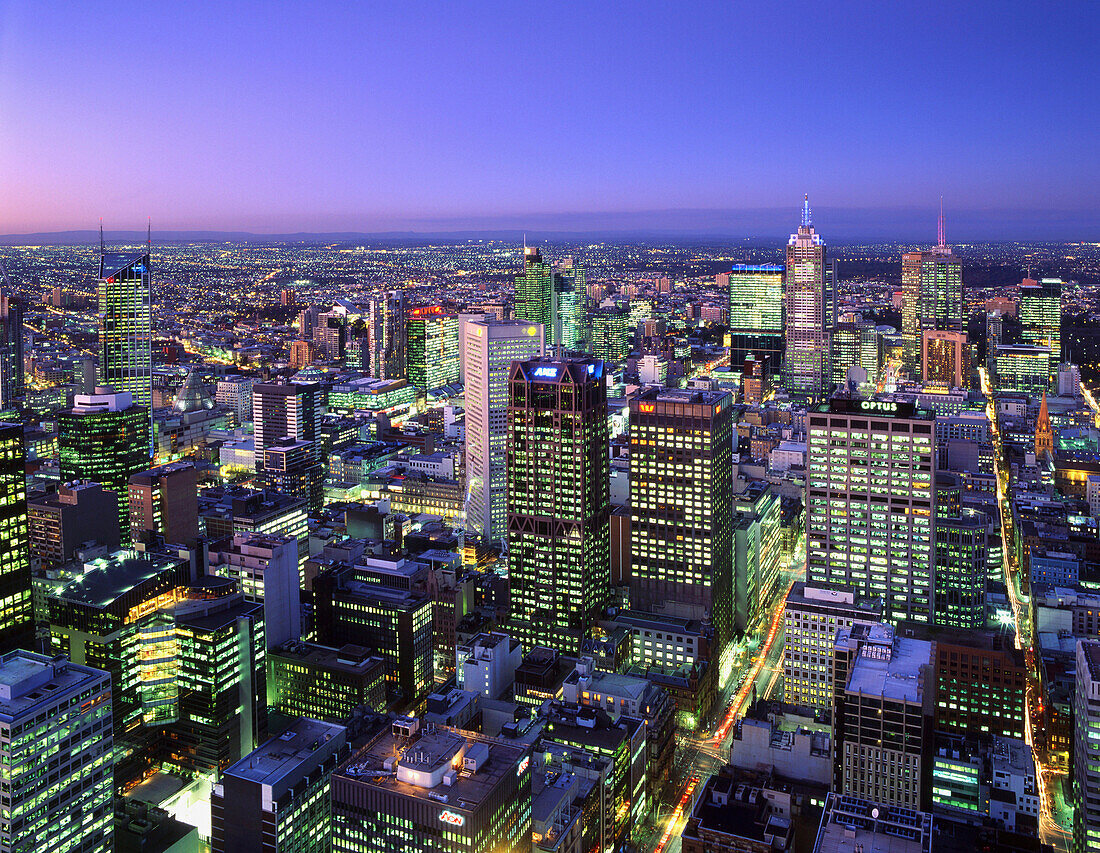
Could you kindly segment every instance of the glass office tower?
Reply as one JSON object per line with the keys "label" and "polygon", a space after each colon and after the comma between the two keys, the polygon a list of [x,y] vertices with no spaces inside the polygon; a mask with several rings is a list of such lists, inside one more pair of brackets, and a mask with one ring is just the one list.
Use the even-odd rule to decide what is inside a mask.
{"label": "glass office tower", "polygon": [[1045,278],[1038,282],[1027,281],[1020,286],[1018,313],[1022,329],[1021,333],[1024,344],[1049,348],[1050,353],[1049,366],[1052,381],[1056,378],[1058,366],[1062,359],[1061,330],[1061,295],[1063,283],[1060,279]]}
{"label": "glass office tower", "polygon": [[26,456],[22,425],[15,423],[0,423],[0,601],[4,602],[0,614],[0,654],[18,648],[30,648],[34,635],[26,486]]}
{"label": "glass office tower", "polygon": [[778,373],[783,357],[783,342],[784,298],[783,283],[784,267],[780,265],[733,265],[729,275],[729,325],[731,340],[731,352],[730,365],[741,365],[750,354],[766,355],[772,370]]}
{"label": "glass office tower", "polygon": [[785,385],[793,398],[819,400],[824,392],[826,359],[825,344],[825,244],[812,225],[810,208],[807,199],[804,203],[802,222],[797,232],[789,238],[786,256],[786,355],[784,367]]}
{"label": "glass office tower", "polygon": [[557,344],[552,331],[557,323],[553,267],[544,261],[538,247],[524,247],[524,273],[515,279],[515,318],[520,321],[541,324],[549,331],[547,343]]}
{"label": "glass office tower", "polygon": [[407,320],[408,354],[408,379],[411,384],[424,390],[435,389],[458,381],[460,372],[459,363],[459,323],[457,314],[445,314],[440,306],[423,306],[409,310]]}
{"label": "glass office tower", "polygon": [[144,408],[151,425],[152,395],[152,303],[150,255],[146,253],[104,253],[102,255],[98,288],[99,336],[99,374],[102,385],[109,386],[118,392],[130,392],[135,404]]}
{"label": "glass office tower", "polygon": [[559,360],[539,359],[513,363],[510,374],[508,419],[507,482],[508,537],[512,605],[510,632],[528,648],[539,644],[575,655],[609,600],[610,516],[607,398],[605,364],[595,359],[572,358]]}

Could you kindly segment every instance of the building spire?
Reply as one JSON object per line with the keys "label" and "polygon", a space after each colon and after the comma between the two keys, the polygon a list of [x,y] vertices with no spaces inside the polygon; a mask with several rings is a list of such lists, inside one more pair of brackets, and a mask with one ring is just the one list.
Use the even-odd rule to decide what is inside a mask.
{"label": "building spire", "polygon": [[147,251],[151,256],[151,217],[149,217],[147,224]]}
{"label": "building spire", "polygon": [[1042,459],[1047,456],[1053,456],[1054,446],[1052,425],[1050,421],[1046,393],[1044,389],[1039,412],[1036,422],[1035,451],[1037,459]]}
{"label": "building spire", "polygon": [[101,256],[105,254],[105,247],[102,216],[99,223],[99,230],[100,246]]}
{"label": "building spire", "polygon": [[811,212],[808,200],[808,193],[804,195],[804,204],[802,214],[802,227],[807,229],[812,227],[812,223]]}
{"label": "building spire", "polygon": [[938,249],[945,251],[947,247],[946,245],[945,230],[945,221],[943,211],[943,197],[941,194],[940,203],[940,212],[938,222]]}

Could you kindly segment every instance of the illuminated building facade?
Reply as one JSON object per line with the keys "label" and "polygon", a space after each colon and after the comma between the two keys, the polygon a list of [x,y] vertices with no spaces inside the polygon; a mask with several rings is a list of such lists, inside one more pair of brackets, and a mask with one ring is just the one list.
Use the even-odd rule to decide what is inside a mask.
{"label": "illuminated building facade", "polygon": [[372,377],[383,379],[403,379],[407,377],[407,339],[405,294],[400,291],[390,291],[373,295],[369,302],[367,316],[367,344],[369,352],[369,372]]}
{"label": "illuminated building facade", "polygon": [[966,332],[966,325],[963,298],[962,263],[946,246],[941,245],[928,252],[923,253],[920,271],[920,299],[919,304],[921,332],[928,330]]}
{"label": "illuminated building facade", "polygon": [[310,642],[292,640],[268,651],[268,693],[269,707],[290,717],[303,716],[330,722],[344,722],[361,705],[383,714],[388,708],[385,659],[360,646],[346,645],[338,649]]}
{"label": "illuminated building facade", "polygon": [[560,360],[538,359],[514,363],[510,371],[507,460],[507,503],[512,615],[508,632],[529,648],[540,644],[574,655],[609,600],[610,516],[607,398],[605,364],[599,360],[573,358]]}
{"label": "illuminated building facade", "polygon": [[198,470],[191,462],[181,461],[160,466],[132,475],[129,482],[130,535],[137,542],[149,533],[160,535],[165,543],[189,545],[195,542],[199,535],[197,499]]}
{"label": "illuminated building facade", "polygon": [[780,265],[734,265],[729,274],[729,331],[731,339],[730,365],[742,364],[750,354],[766,356],[773,371],[778,375],[784,354],[783,339],[784,290],[783,285],[784,267]]}
{"label": "illuminated building facade", "polygon": [[22,424],[0,422],[0,605],[0,653],[20,647],[28,647],[34,638],[27,496],[26,491],[26,457]]}
{"label": "illuminated building facade", "polygon": [[882,359],[882,346],[880,334],[872,324],[863,321],[839,323],[833,328],[830,338],[831,362],[831,384],[845,389],[848,369],[854,366],[866,369],[868,382],[876,382],[881,371]]}
{"label": "illuminated building facade", "polygon": [[535,323],[494,321],[464,323],[465,337],[463,345],[466,416],[466,507],[467,529],[479,535],[486,542],[496,542],[507,534],[506,483],[506,456],[508,431],[509,372],[513,361],[522,361],[543,356],[544,327]]}
{"label": "illuminated building facade", "polygon": [[1073,850],[1082,853],[1100,848],[1100,640],[1087,639],[1077,642],[1075,686],[1073,701],[1074,736],[1073,741],[1072,784],[1074,813],[1073,818]]}
{"label": "illuminated building facade", "polygon": [[1051,372],[1051,352],[1046,346],[1020,345],[1003,345],[996,348],[994,358],[994,379],[996,390],[1003,392],[1017,392],[1038,396],[1048,389]]}
{"label": "illuminated building facade", "polygon": [[524,247],[524,273],[515,279],[515,319],[521,322],[539,324],[549,331],[547,343],[556,344],[553,331],[556,323],[555,310],[554,272],[551,264],[544,261],[538,247]]}
{"label": "illuminated building facade", "polygon": [[48,569],[57,567],[73,558],[77,549],[87,542],[100,542],[112,550],[120,546],[120,532],[117,526],[117,496],[97,482],[74,481],[59,484],[57,492],[31,499],[28,503],[28,521],[32,567]]}
{"label": "illuminated building facade", "polygon": [[150,255],[146,253],[103,253],[101,259],[98,287],[99,335],[99,375],[101,384],[117,391],[130,393],[135,404],[144,408],[146,418],[151,422],[152,396],[152,300]]}
{"label": "illuminated building facade", "polygon": [[256,469],[258,481],[268,487],[305,499],[311,512],[319,512],[323,502],[324,467],[320,454],[321,388],[318,383],[283,382],[255,384],[252,392]]}
{"label": "illuminated building facade", "polygon": [[112,727],[111,710],[112,687],[110,674],[65,660],[19,650],[0,656],[0,725],[4,733],[5,747],[0,757],[0,780],[6,805],[0,817],[0,848],[5,851],[43,850],[111,853],[114,849],[114,811]]}
{"label": "illuminated building facade", "polygon": [[531,794],[532,758],[528,747],[437,725],[427,732],[417,718],[397,718],[390,728],[379,734],[332,774],[332,853],[356,853],[366,849],[380,853],[528,853],[531,849]]}
{"label": "illuminated building facade", "polygon": [[934,621],[936,625],[959,628],[981,629],[986,621],[986,585],[988,554],[988,517],[981,513],[937,518],[935,533],[935,592]]}
{"label": "illuminated building facade", "polygon": [[111,389],[99,387],[92,395],[76,395],[73,408],[57,415],[61,482],[84,479],[100,483],[118,497],[119,529],[124,532],[130,530],[129,507],[129,480],[132,475],[148,469],[150,458],[150,422],[148,410],[134,403],[129,391],[114,393]]}
{"label": "illuminated building facade", "polygon": [[597,358],[616,364],[624,363],[631,350],[633,328],[631,324],[629,310],[625,307],[597,308],[590,316],[590,340],[589,351]]}
{"label": "illuminated building facade", "polygon": [[1063,283],[1060,279],[1044,278],[1040,282],[1026,281],[1020,286],[1018,316],[1022,327],[1021,332],[1023,344],[1045,347],[1050,351],[1049,367],[1052,381],[1056,378],[1058,367],[1062,359],[1061,330],[1061,296]]}
{"label": "illuminated building facade", "polygon": [[921,319],[921,276],[925,255],[930,253],[923,251],[915,251],[902,254],[902,324],[903,364],[912,376],[916,376],[920,370],[922,330]]}
{"label": "illuminated building facade", "polygon": [[460,373],[459,358],[459,320],[456,314],[444,313],[440,306],[427,306],[410,309],[407,318],[408,354],[408,381],[412,385],[425,390],[435,389],[458,381]]}
{"label": "illuminated building facade", "polygon": [[671,600],[696,607],[700,617],[710,618],[715,628],[717,655],[734,634],[733,530],[731,522],[733,477],[732,446],[733,423],[731,397],[727,392],[649,388],[641,392],[631,402],[630,458],[631,556],[630,598],[633,609],[654,610]]}
{"label": "illuminated building facade", "polygon": [[17,399],[23,396],[25,388],[23,327],[23,303],[7,294],[0,294],[0,408],[7,409],[12,407]]}
{"label": "illuminated building facade", "polygon": [[921,374],[924,383],[939,383],[952,388],[966,388],[969,384],[969,372],[967,338],[965,332],[953,331],[941,331],[927,329],[922,332],[921,341]]}
{"label": "illuminated building facade", "polygon": [[796,233],[791,235],[786,252],[785,310],[786,350],[784,368],[785,385],[792,397],[813,400],[820,399],[824,392],[826,359],[825,340],[825,265],[826,245],[813,227],[808,199],[804,203],[801,225]]}
{"label": "illuminated building facade", "polygon": [[904,618],[930,623],[933,607],[935,488],[934,416],[909,402],[836,398],[808,411],[807,536],[807,581],[846,585],[862,596],[881,596],[884,600],[884,618],[891,621]]}

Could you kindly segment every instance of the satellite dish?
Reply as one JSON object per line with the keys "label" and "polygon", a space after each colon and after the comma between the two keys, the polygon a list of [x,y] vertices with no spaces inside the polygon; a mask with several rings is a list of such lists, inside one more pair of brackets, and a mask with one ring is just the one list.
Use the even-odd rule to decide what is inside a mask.
{"label": "satellite dish", "polygon": [[872,808],[871,813],[872,818],[877,820],[879,816],[879,808],[876,807]]}

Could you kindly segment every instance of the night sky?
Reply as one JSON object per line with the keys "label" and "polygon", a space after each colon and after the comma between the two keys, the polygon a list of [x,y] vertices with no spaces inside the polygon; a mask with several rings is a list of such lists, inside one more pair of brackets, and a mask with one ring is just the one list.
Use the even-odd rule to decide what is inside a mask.
{"label": "night sky", "polygon": [[808,192],[822,230],[852,236],[896,228],[905,240],[927,221],[927,240],[934,240],[939,195],[944,195],[950,238],[1100,237],[1100,6],[1093,2],[751,2],[411,2],[313,3],[0,2],[0,234],[91,227],[142,228],[148,215],[160,228],[276,231],[641,228],[766,233],[793,229],[803,193]]}

